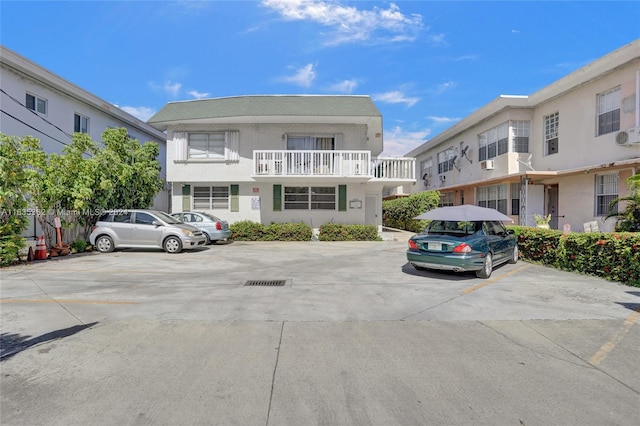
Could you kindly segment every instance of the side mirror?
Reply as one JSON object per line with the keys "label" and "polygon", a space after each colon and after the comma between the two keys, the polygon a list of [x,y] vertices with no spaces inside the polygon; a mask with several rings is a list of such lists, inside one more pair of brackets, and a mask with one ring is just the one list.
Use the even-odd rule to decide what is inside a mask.
{"label": "side mirror", "polygon": [[157,220],[153,220],[152,225],[156,226],[160,226],[163,224]]}

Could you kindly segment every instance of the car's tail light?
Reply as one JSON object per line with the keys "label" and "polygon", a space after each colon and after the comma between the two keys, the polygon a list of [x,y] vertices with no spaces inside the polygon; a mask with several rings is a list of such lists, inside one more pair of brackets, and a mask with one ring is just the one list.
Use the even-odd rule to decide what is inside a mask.
{"label": "car's tail light", "polygon": [[472,251],[472,249],[469,245],[465,243],[461,243],[453,249],[453,253],[468,253]]}
{"label": "car's tail light", "polygon": [[216,230],[222,230],[222,226],[221,222],[216,222]]}
{"label": "car's tail light", "polygon": [[408,243],[409,244],[409,248],[414,250],[418,250],[418,247],[414,240],[410,239]]}

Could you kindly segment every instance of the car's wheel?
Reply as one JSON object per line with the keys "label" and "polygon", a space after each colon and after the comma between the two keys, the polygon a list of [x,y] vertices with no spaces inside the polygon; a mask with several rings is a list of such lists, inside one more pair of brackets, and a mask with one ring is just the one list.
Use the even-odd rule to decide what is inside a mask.
{"label": "car's wheel", "polygon": [[479,278],[485,278],[485,279],[490,277],[492,273],[493,264],[492,259],[492,255],[491,253],[487,253],[484,260],[483,267],[481,270],[476,271],[476,276]]}
{"label": "car's wheel", "polygon": [[178,253],[182,251],[182,244],[181,240],[177,237],[173,236],[171,236],[166,239],[165,240],[163,245],[164,249],[167,253]]}
{"label": "car's wheel", "polygon": [[112,238],[106,235],[102,235],[97,238],[95,242],[95,247],[99,252],[104,253],[108,253],[113,251],[114,249],[114,244]]}
{"label": "car's wheel", "polygon": [[208,245],[212,243],[212,242],[209,236],[207,235],[209,234],[203,233],[204,237],[205,237],[205,241],[204,245]]}
{"label": "car's wheel", "polygon": [[516,264],[519,259],[519,255],[518,246],[514,246],[514,247],[512,255],[509,261],[510,264]]}

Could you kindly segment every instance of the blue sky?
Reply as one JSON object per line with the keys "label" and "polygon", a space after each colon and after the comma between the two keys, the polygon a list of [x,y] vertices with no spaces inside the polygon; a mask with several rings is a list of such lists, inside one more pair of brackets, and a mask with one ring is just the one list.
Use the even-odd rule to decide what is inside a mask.
{"label": "blue sky", "polygon": [[145,120],[170,101],[257,94],[341,94],[370,95],[383,115],[385,155],[402,155],[441,132],[500,95],[528,95],[608,53],[640,37],[640,2],[636,1],[493,1],[331,1],[327,0],[199,1],[0,1],[0,43],[75,84]]}

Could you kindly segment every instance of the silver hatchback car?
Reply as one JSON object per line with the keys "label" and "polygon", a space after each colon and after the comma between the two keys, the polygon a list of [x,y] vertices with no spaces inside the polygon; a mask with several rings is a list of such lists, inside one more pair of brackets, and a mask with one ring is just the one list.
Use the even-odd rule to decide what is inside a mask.
{"label": "silver hatchback car", "polygon": [[106,253],[118,248],[162,248],[168,253],[178,253],[185,249],[194,248],[205,244],[206,238],[201,231],[194,227],[183,223],[163,212],[150,210],[113,210],[102,215],[94,227],[89,237],[90,242],[99,252]]}

